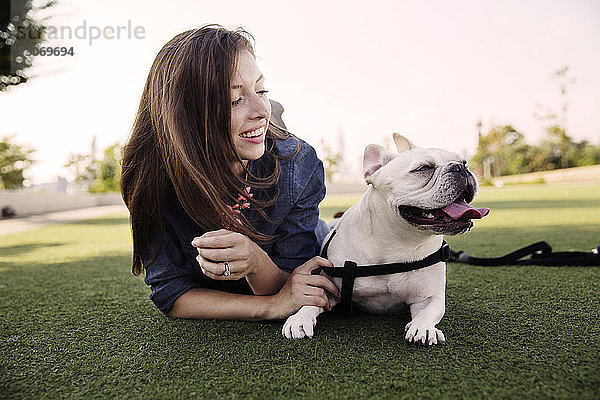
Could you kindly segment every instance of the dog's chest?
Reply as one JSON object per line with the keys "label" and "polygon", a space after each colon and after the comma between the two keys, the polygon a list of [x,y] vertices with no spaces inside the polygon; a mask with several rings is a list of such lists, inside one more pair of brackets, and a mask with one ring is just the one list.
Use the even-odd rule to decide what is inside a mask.
{"label": "dog's chest", "polygon": [[[429,267],[422,270],[370,277],[359,277],[355,279],[352,298],[352,302],[365,311],[371,313],[400,313],[408,310],[407,305],[421,301],[434,294],[440,289],[436,283],[443,280],[444,269],[442,265]],[[341,288],[341,279],[336,278],[335,283]]]}
{"label": "dog's chest", "polygon": [[355,279],[352,301],[367,312],[376,313],[389,313],[402,312],[406,310],[407,299],[405,297],[406,293],[402,294],[406,288],[406,279],[392,275],[364,277]]}

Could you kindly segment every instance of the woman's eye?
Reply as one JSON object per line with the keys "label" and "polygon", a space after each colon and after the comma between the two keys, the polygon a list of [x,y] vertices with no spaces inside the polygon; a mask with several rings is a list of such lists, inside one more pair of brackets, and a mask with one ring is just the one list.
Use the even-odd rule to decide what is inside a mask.
{"label": "woman's eye", "polygon": [[[232,102],[232,106],[234,107],[240,104],[244,101],[244,99],[243,97],[239,97],[237,100],[233,101]],[[266,90],[262,90],[257,92],[256,93],[261,96],[264,96],[270,91]]]}

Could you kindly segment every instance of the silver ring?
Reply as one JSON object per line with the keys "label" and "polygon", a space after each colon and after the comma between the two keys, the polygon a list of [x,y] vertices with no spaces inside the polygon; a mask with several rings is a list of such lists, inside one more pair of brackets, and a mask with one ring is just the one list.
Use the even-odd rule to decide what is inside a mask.
{"label": "silver ring", "polygon": [[224,271],[223,276],[229,276],[230,274],[230,267],[228,261],[224,261],[225,270]]}

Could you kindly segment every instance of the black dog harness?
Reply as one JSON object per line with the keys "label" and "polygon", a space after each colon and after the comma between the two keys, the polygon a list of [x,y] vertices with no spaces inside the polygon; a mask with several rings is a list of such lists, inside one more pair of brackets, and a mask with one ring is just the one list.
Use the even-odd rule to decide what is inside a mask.
{"label": "black dog harness", "polygon": [[[352,297],[355,278],[360,277],[375,276],[392,274],[411,271],[427,267],[443,261],[447,261],[450,257],[450,246],[444,241],[442,247],[434,253],[421,260],[407,263],[391,263],[360,266],[354,261],[346,260],[343,267],[322,267],[322,269],[328,276],[342,278],[341,299],[341,303],[335,308],[343,313],[350,313],[352,310]],[[320,255],[320,256],[327,259],[327,250],[332,239],[337,232],[334,230],[325,244]]]}

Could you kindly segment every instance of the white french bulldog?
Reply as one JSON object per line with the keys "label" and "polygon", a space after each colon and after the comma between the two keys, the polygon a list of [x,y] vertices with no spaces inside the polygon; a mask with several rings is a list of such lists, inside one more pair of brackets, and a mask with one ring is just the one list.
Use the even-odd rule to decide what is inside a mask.
{"label": "white french bulldog", "polygon": [[[469,205],[479,190],[477,180],[467,167],[467,161],[458,154],[439,149],[418,149],[401,135],[394,133],[394,138],[399,154],[386,151],[382,146],[371,144],[364,150],[363,169],[366,183],[370,185],[358,203],[345,212],[335,226],[336,234],[329,243],[328,258],[336,266],[342,266],[347,259],[360,265],[420,261],[441,248],[444,234],[453,235],[465,233],[473,226],[471,219],[478,219],[488,214],[489,209],[477,209]],[[371,313],[397,313],[409,310],[413,319],[405,326],[405,339],[410,342],[431,345],[445,343],[444,333],[436,327],[445,313],[445,262],[439,262],[428,267],[412,271],[369,277],[356,277],[351,303],[362,310]],[[287,319],[282,330],[284,337],[297,339],[313,336],[316,317],[325,310],[315,306],[303,306],[298,312]],[[331,278],[340,289],[341,278]],[[329,296],[332,307],[337,304],[337,299]],[[324,239],[325,244],[333,231]]]}

